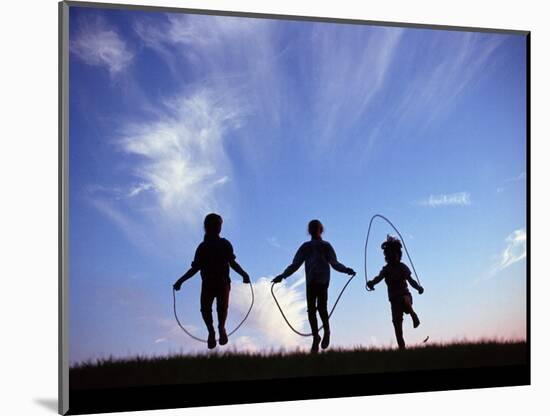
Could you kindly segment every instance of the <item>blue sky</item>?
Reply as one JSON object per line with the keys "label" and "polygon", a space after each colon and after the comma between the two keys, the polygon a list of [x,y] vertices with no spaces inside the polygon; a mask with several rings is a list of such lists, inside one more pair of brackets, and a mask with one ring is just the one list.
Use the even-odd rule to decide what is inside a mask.
{"label": "blue sky", "polygon": [[[238,260],[254,280],[257,300],[251,319],[230,342],[233,348],[251,350],[307,348],[308,341],[289,332],[269,295],[269,279],[283,270],[306,237],[308,220],[318,217],[325,225],[325,239],[332,243],[342,263],[361,271],[350,286],[332,320],[333,346],[395,346],[389,307],[383,283],[375,292],[364,292],[363,247],[368,222],[375,212],[388,216],[402,230],[426,293],[413,299],[423,324],[416,330],[405,320],[405,337],[413,345],[428,336],[437,341],[491,337],[522,339],[526,337],[526,139],[525,40],[523,36],[242,18],[70,8],[70,353],[72,362],[106,356],[202,351],[204,347],[187,338],[177,327],[171,309],[171,284],[189,267],[196,245],[201,241],[203,215],[215,210],[225,218],[223,233],[234,245]],[[282,302],[296,326],[307,329],[302,269],[277,289]],[[198,304],[201,278],[197,275],[177,293],[181,318],[197,335],[205,335]],[[249,290],[233,275],[229,329],[249,307]],[[368,255],[370,279],[384,265],[379,245],[391,229],[377,222]],[[329,302],[334,300],[346,277],[333,271]]]}

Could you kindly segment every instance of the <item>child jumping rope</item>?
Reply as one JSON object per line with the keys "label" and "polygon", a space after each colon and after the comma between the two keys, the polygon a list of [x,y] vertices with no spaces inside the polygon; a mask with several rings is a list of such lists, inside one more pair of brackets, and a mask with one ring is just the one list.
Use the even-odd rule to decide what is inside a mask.
{"label": "child jumping rope", "polygon": [[402,245],[399,239],[388,236],[386,241],[382,243],[381,247],[387,264],[383,267],[378,276],[367,282],[368,289],[374,290],[374,286],[383,280],[387,283],[388,295],[391,306],[392,320],[398,345],[400,349],[405,349],[405,342],[403,336],[403,314],[411,314],[414,329],[420,325],[420,321],[412,306],[413,301],[411,293],[409,292],[407,282],[421,294],[425,291],[411,276],[411,271],[405,264],[401,262],[402,254]]}
{"label": "child jumping rope", "polygon": [[200,299],[202,316],[208,331],[207,345],[210,350],[216,347],[216,338],[213,324],[212,307],[215,298],[218,319],[219,341],[220,345],[227,344],[228,338],[225,326],[229,304],[230,282],[229,271],[230,267],[243,277],[243,283],[251,283],[248,275],[236,261],[231,243],[220,236],[223,220],[221,216],[211,213],[204,218],[204,228],[205,232],[204,239],[197,248],[191,267],[182,277],[177,280],[173,286],[176,291],[180,289],[183,283],[200,271],[202,280],[201,298]]}
{"label": "child jumping rope", "polygon": [[[330,266],[340,272],[350,275],[354,275],[355,271],[338,262],[334,249],[328,242],[322,239],[323,225],[319,220],[311,220],[308,226],[308,231],[311,236],[311,240],[302,244],[295,255],[293,261],[283,272],[271,281],[277,284],[297,271],[305,261],[306,285],[306,293],[308,317],[313,337],[311,352],[319,352],[319,342],[324,350],[330,345],[330,336],[329,315],[327,307],[329,280],[330,282]],[[316,313],[318,310],[323,326],[323,338],[321,343]]]}

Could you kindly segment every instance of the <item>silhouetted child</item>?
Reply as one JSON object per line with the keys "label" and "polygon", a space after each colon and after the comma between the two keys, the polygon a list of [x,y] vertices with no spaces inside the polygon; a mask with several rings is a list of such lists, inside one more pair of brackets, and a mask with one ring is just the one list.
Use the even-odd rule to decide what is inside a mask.
{"label": "silhouetted child", "polygon": [[208,331],[207,345],[210,350],[216,346],[216,341],[212,313],[212,306],[215,298],[218,319],[219,339],[220,345],[225,345],[228,341],[225,325],[229,302],[230,285],[229,266],[243,277],[243,283],[250,283],[249,276],[235,260],[235,256],[231,243],[220,236],[223,220],[221,216],[211,213],[204,218],[204,228],[205,232],[204,239],[196,249],[195,256],[190,269],[180,278],[176,282],[173,286],[175,290],[179,290],[183,282],[195,275],[199,270],[201,272],[202,284],[200,303],[202,316]]}
{"label": "silhouetted child", "polygon": [[403,336],[403,314],[410,314],[412,319],[414,328],[418,327],[420,323],[419,319],[412,306],[413,301],[411,293],[409,292],[407,282],[421,294],[424,290],[411,276],[411,272],[409,268],[401,262],[402,254],[402,246],[400,240],[389,236],[381,246],[387,264],[383,267],[378,276],[367,282],[368,289],[374,290],[374,286],[383,280],[387,283],[388,295],[391,306],[392,320],[398,345],[400,349],[405,349],[405,342]]}
{"label": "silhouetted child", "polygon": [[326,350],[330,343],[330,335],[329,316],[327,308],[328,292],[330,277],[330,266],[339,272],[354,275],[355,271],[338,262],[334,249],[330,244],[322,239],[323,225],[319,220],[311,220],[308,226],[308,231],[311,236],[311,240],[302,244],[295,255],[292,263],[285,269],[283,273],[275,277],[271,282],[278,283],[298,270],[305,261],[306,285],[306,293],[308,317],[313,337],[311,352],[318,352],[320,340],[319,332],[316,311],[318,311],[322,321],[324,332],[321,347]]}

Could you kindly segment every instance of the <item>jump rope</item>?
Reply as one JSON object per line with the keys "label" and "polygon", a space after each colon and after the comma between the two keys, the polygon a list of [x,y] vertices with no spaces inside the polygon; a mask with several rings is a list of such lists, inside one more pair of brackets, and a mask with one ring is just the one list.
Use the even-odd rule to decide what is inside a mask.
{"label": "jump rope", "polygon": [[[207,343],[207,340],[194,335],[183,326],[178,318],[176,304],[176,300],[175,289],[173,289],[173,309],[175,318],[180,328],[190,337],[195,340],[200,342]],[[227,336],[230,337],[242,326],[249,316],[254,304],[254,292],[252,283],[251,282],[247,284],[250,286],[251,296],[251,301],[250,306],[247,312],[242,320],[232,331],[228,332]]]}
{"label": "jump rope", "polygon": [[[403,245],[404,250],[413,270],[416,282],[420,285],[420,280],[418,276],[412,259],[410,255],[403,237],[396,226],[387,218],[380,214],[376,214],[371,217],[365,241],[364,252],[364,263],[365,285],[366,290],[371,291],[375,289],[369,289],[367,284],[368,280],[367,265],[367,252],[371,229],[373,224],[374,220],[378,218],[383,220],[392,227],[399,237]],[[271,294],[279,311],[288,327],[296,334],[304,337],[308,337],[314,335],[311,333],[306,333],[296,330],[286,316],[274,292],[275,282],[271,286]],[[179,326],[188,336],[197,341],[206,343],[207,340],[197,337],[190,332],[183,326],[178,318],[176,304],[175,288],[173,290],[173,308],[175,318]],[[251,291],[251,304],[243,320],[233,330],[228,333],[228,338],[232,335],[242,326],[249,316],[254,304],[254,293],[252,283],[249,283]],[[330,319],[346,289],[356,275],[354,273],[347,281],[339,293],[335,302],[328,315]],[[323,327],[322,325],[319,329],[320,331]],[[428,338],[423,341],[426,342]]]}

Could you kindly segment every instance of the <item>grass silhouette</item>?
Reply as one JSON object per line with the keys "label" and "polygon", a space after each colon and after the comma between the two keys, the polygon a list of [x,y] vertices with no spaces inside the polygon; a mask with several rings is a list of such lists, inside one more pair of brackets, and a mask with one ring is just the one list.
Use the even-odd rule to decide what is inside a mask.
{"label": "grass silhouette", "polygon": [[507,341],[484,341],[472,342],[464,341],[447,344],[430,344],[410,348],[404,351],[377,348],[333,349],[314,355],[302,352],[241,353],[233,351],[219,353],[189,356],[180,354],[163,357],[150,357],[142,356],[120,359],[111,358],[79,363],[70,368],[70,389],[84,389],[146,385],[178,384],[244,380],[318,376],[439,369],[486,367],[522,364],[527,363],[528,349],[526,342]]}

